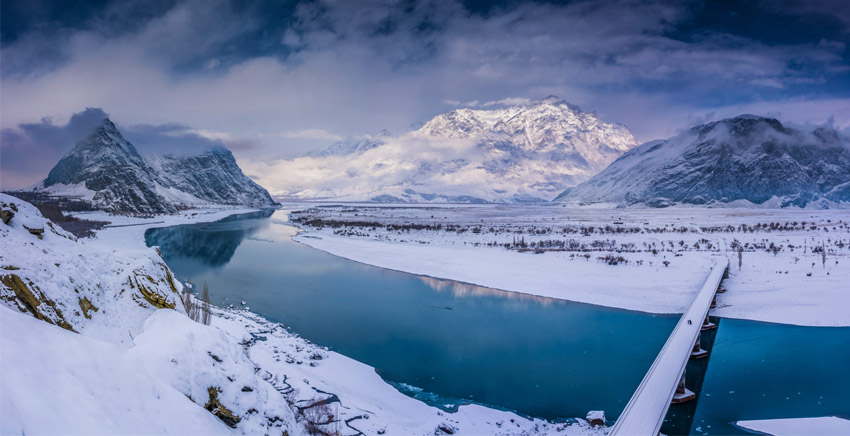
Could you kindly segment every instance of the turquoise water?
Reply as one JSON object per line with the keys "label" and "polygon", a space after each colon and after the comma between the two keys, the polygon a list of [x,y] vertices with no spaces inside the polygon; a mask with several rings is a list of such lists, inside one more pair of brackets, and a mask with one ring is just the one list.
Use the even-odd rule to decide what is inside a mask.
{"label": "turquoise water", "polygon": [[[677,321],[676,317],[656,316],[507,292],[380,269],[340,258],[290,241],[297,229],[287,224],[286,211],[272,211],[231,217],[219,222],[148,230],[147,245],[159,245],[165,260],[181,280],[209,284],[214,304],[225,306],[245,301],[250,310],[286,325],[307,339],[373,366],[382,377],[406,393],[445,409],[471,401],[550,420],[584,416],[588,410],[605,410],[609,420],[616,420]],[[745,434],[730,423],[742,419],[753,419],[850,414],[850,381],[846,367],[850,359],[850,330],[796,327],[726,319],[720,324],[690,430],[695,434]],[[564,277],[564,286],[570,286],[569,277]]]}
{"label": "turquoise water", "polygon": [[733,423],[740,420],[771,419],[839,415],[850,418],[850,328],[818,328],[793,326],[729,319],[724,319],[718,330],[691,430],[691,434],[749,434],[735,427]]}
{"label": "turquoise water", "polygon": [[377,268],[333,256],[289,240],[297,229],[287,225],[285,211],[232,218],[221,222],[148,230],[147,244],[160,246],[164,259],[182,281],[207,282],[215,305],[247,303],[250,310],[286,325],[305,338],[375,367],[381,376],[405,392],[442,407],[473,401],[547,419],[582,417],[590,410],[605,410],[610,418],[617,418],[677,321],[674,317],[655,316],[488,289],[450,281],[438,280]]}

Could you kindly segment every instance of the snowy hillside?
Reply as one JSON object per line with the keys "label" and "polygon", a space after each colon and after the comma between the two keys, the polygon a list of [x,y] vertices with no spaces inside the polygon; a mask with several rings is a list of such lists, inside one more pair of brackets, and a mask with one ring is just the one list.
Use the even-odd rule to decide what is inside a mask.
{"label": "snowy hillside", "polygon": [[504,202],[549,201],[564,189],[587,179],[637,143],[625,126],[603,122],[596,114],[586,112],[554,96],[534,103],[490,110],[458,109],[435,117],[417,130],[398,137],[379,135],[356,142],[336,144],[325,150],[277,164],[276,173],[268,176],[269,183],[280,187],[273,193],[281,198],[300,199],[331,199],[352,201],[411,202]]}
{"label": "snowy hillside", "polygon": [[760,204],[776,207],[813,205],[824,206],[850,201],[850,138],[833,128],[821,127],[807,129],[785,126],[775,119],[745,115],[699,126],[666,140],[649,142],[629,151],[596,176],[576,187],[567,190],[556,199],[560,202],[633,204],[642,203],[651,206],[663,206],[675,203],[705,204],[709,203]]}
{"label": "snowy hillside", "polygon": [[90,202],[97,208],[109,211],[137,213],[173,213],[182,208],[214,204],[266,207],[275,205],[268,192],[244,175],[230,152],[223,148],[215,148],[193,156],[141,156],[132,144],[123,137],[117,128],[108,118],[88,136],[82,140],[56,164],[45,180],[34,186],[30,190],[65,196],[75,196]]}
{"label": "snowy hillside", "polygon": [[[228,412],[242,418],[241,430],[247,434],[280,433],[296,420],[286,402],[254,370],[254,366],[241,351],[239,340],[186,318],[180,295],[183,288],[153,248],[121,248],[95,240],[78,240],[41,216],[34,206],[0,193],[3,222],[0,226],[0,240],[4,249],[0,255],[0,319],[2,323],[2,410],[0,434],[84,433],[230,433],[226,423],[202,408],[210,403],[226,405]],[[252,407],[260,412],[247,413]],[[208,388],[217,388],[215,396]]]}

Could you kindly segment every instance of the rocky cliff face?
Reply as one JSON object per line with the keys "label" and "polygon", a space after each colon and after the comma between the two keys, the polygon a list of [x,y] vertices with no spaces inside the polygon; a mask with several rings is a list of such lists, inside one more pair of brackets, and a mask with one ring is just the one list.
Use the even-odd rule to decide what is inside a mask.
{"label": "rocky cliff face", "polygon": [[67,186],[83,186],[92,192],[90,201],[106,210],[136,213],[169,213],[176,212],[176,206],[164,198],[156,189],[163,184],[157,174],[138,153],[131,143],[125,140],[111,120],[107,119],[86,138],[77,143],[73,150],[59,161],[43,182],[42,186],[46,191]]}
{"label": "rocky cliff face", "polygon": [[267,191],[244,175],[230,152],[223,148],[215,148],[195,156],[141,156],[130,142],[125,139],[109,119],[105,119],[102,124],[64,156],[50,172],[47,178],[32,189],[59,195],[80,196],[102,210],[142,214],[173,213],[181,208],[210,205],[241,205],[255,207],[270,207],[276,205]]}
{"label": "rocky cliff face", "polygon": [[739,200],[782,207],[791,205],[803,207],[813,202],[850,202],[850,138],[833,128],[821,127],[806,129],[785,126],[776,119],[745,115],[695,127],[670,139],[646,143],[626,153],[603,171],[586,182],[561,194],[556,201],[563,202],[592,203],[604,202],[627,204],[643,203],[652,206],[662,206],[677,203],[703,204],[710,203],[727,203]]}
{"label": "rocky cliff face", "polygon": [[185,156],[168,155],[164,156],[151,156],[149,159],[164,181],[166,186],[190,194],[196,198],[216,204],[239,205],[258,207],[266,207],[275,205],[274,201],[266,190],[243,174],[230,151],[222,147],[218,147],[209,150],[199,155]]}

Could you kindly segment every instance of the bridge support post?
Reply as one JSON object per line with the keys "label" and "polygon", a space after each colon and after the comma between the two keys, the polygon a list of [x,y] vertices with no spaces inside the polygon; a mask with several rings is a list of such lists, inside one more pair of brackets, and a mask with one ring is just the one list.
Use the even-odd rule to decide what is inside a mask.
{"label": "bridge support post", "polygon": [[722,288],[719,288],[716,292],[716,294],[722,294],[726,292],[727,291],[726,289],[721,287]]}
{"label": "bridge support post", "polygon": [[717,304],[716,303],[716,294],[715,294],[712,299],[711,306],[710,304],[710,309],[716,308]]}
{"label": "bridge support post", "polygon": [[709,321],[709,319],[708,315],[707,315],[701,328],[702,331],[710,330],[716,328],[716,324],[713,323]]}
{"label": "bridge support post", "polygon": [[678,404],[690,401],[696,397],[694,392],[687,389],[685,385],[685,371],[683,371],[679,383],[673,396],[671,402],[673,404]]}
{"label": "bridge support post", "polygon": [[698,359],[706,357],[709,353],[707,351],[701,348],[700,335],[697,335],[697,338],[691,353],[690,354],[690,358],[694,359]]}

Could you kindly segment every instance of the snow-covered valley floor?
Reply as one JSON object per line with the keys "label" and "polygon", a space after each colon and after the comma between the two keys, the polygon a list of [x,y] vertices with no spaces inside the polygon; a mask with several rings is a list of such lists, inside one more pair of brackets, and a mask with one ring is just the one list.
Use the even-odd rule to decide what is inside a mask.
{"label": "snow-covered valley floor", "polygon": [[706,277],[714,256],[727,256],[730,262],[729,278],[723,284],[729,291],[719,296],[711,315],[808,326],[850,326],[850,213],[842,210],[773,210],[680,208],[658,209],[579,209],[556,206],[388,206],[358,205],[309,207],[302,204],[289,206],[301,210],[291,214],[291,219],[305,230],[294,239],[312,247],[362,263],[417,274],[466,282],[488,287],[619,308],[657,313],[681,313]]}
{"label": "snow-covered valley floor", "polygon": [[311,343],[277,324],[244,310],[214,308],[211,326],[194,322],[185,315],[180,294],[183,289],[154,249],[145,246],[144,231],[151,227],[216,220],[245,210],[230,209],[195,211],[146,219],[88,213],[85,218],[113,222],[93,239],[77,239],[45,220],[31,205],[2,194],[2,209],[16,212],[8,223],[0,224],[3,252],[0,256],[2,303],[0,310],[0,428],[1,434],[254,434],[435,435],[444,434],[497,435],[547,434],[604,435],[608,430],[577,418],[573,423],[551,423],[477,405],[461,405],[455,413],[445,412],[399,392],[380,378],[374,368]]}

